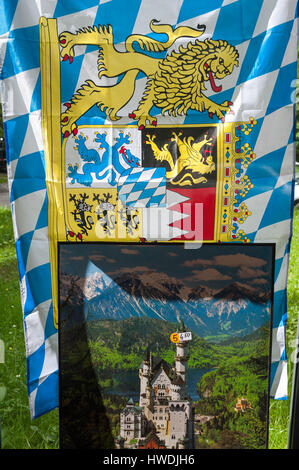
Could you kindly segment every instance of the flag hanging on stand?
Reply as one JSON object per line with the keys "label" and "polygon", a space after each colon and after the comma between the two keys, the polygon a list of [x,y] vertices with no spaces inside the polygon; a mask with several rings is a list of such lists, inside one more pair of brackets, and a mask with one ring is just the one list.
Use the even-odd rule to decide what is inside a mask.
{"label": "flag hanging on stand", "polygon": [[[59,362],[58,345],[59,323],[59,243],[76,244],[79,252],[86,244],[99,242],[145,244],[158,243],[219,245],[219,250],[233,244],[240,246],[265,244],[274,245],[270,396],[277,399],[287,399],[287,364],[285,350],[285,331],[287,315],[286,293],[292,221],[295,150],[295,95],[297,64],[297,0],[220,0],[210,1],[164,0],[134,0],[127,2],[116,0],[0,0],[1,99],[3,114],[10,195],[19,272],[26,347],[28,394],[32,419],[59,406]],[[239,280],[246,279],[249,269],[245,258]]]}

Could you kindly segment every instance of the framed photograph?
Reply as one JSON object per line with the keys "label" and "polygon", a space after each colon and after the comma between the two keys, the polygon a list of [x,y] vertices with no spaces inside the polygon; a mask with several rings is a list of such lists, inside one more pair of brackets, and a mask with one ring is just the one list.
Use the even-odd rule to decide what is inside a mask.
{"label": "framed photograph", "polygon": [[79,246],[73,243],[59,243],[59,270],[60,439],[62,448],[139,449],[267,449],[272,318],[274,245],[270,244],[227,245],[205,244],[199,248],[183,243],[83,243]]}

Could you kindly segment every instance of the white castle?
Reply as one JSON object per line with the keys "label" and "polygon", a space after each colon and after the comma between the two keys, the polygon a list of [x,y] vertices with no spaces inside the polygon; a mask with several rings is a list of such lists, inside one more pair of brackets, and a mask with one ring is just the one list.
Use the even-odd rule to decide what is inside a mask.
{"label": "white castle", "polygon": [[[148,351],[145,359],[139,369],[140,389],[139,405],[134,405],[132,398],[120,415],[120,434],[116,440],[116,448],[140,448],[194,449],[194,412],[191,398],[187,395],[186,379],[187,363],[189,358],[188,353],[188,342],[182,341],[176,343],[176,353],[174,365],[171,367],[167,362]],[[186,331],[183,323],[180,331]]]}

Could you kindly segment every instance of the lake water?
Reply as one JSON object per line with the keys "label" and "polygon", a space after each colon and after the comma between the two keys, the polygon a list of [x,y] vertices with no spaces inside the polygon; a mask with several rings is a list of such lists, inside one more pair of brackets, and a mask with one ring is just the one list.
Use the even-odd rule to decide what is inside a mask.
{"label": "lake water", "polygon": [[[140,383],[138,371],[134,370],[135,371],[123,371],[117,372],[113,375],[113,379],[114,383],[112,387],[104,389],[104,393],[108,394],[119,395],[127,397],[128,399],[132,398],[134,402],[139,401]],[[200,380],[202,376],[212,369],[187,369],[187,388],[189,396],[195,401],[199,400],[200,398],[197,392],[197,384]]]}

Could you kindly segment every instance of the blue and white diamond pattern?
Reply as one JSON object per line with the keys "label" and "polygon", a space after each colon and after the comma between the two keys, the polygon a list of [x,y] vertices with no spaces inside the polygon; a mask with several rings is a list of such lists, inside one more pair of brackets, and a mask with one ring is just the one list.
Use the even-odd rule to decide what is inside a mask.
{"label": "blue and white diamond pattern", "polygon": [[166,168],[132,168],[124,171],[119,178],[118,183],[118,194],[123,203],[127,206],[136,208],[155,207],[162,207],[166,205]]}
{"label": "blue and white diamond pattern", "polygon": [[[249,209],[253,207],[253,214],[246,222],[246,232],[252,242],[276,242],[275,282],[271,379],[271,396],[282,399],[287,397],[287,377],[285,345],[287,267],[293,206],[292,197],[294,174],[294,106],[291,99],[291,84],[296,77],[298,13],[296,0],[203,0],[199,2],[195,0],[132,0],[129,4],[120,0],[13,0],[9,2],[0,0],[2,16],[0,22],[1,92],[7,151],[9,184],[18,258],[24,317],[30,409],[33,418],[58,406],[58,334],[53,325],[48,237],[48,202],[46,190],[43,146],[41,138],[41,112],[39,34],[38,22],[40,16],[57,18],[59,30],[102,24],[113,24],[116,41],[121,48],[126,37],[133,32],[148,33],[149,20],[156,18],[162,23],[170,23],[174,26],[206,24],[205,37],[224,38],[238,48],[240,55],[240,67],[224,80],[222,92],[217,95],[216,101],[233,101],[235,115],[226,119],[243,121],[252,115],[257,119],[257,125],[250,137],[250,145],[258,156],[248,170],[256,181],[255,192],[249,192],[246,202]],[[66,101],[91,72],[88,57],[96,55],[95,48],[84,46],[74,60],[76,68],[65,62],[61,63],[62,73],[69,73],[70,80],[62,90],[62,103]],[[194,112],[185,117],[173,118],[157,115],[159,124],[207,123],[207,116]],[[144,77],[137,79],[136,94],[132,101],[132,106],[124,108],[120,123],[130,123],[126,117],[141,97],[144,89]]]}

